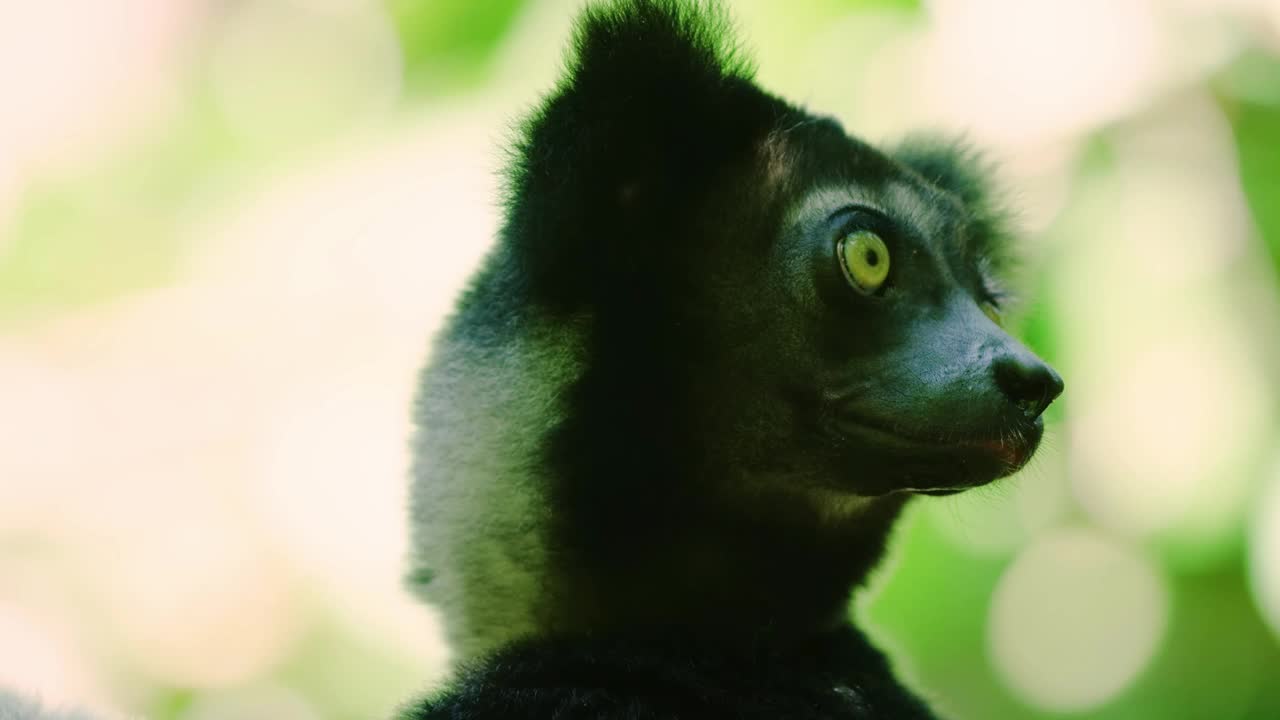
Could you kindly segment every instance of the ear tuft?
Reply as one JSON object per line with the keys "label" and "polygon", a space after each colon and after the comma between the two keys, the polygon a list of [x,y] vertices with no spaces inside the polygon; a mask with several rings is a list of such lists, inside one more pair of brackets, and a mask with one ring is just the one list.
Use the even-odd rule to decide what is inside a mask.
{"label": "ear tuft", "polygon": [[579,87],[606,84],[639,82],[646,85],[655,80],[687,86],[693,83],[715,83],[732,76],[749,81],[755,71],[734,40],[732,24],[723,7],[713,0],[678,2],[674,0],[614,0],[588,6],[576,24],[572,54],[567,75],[572,85]]}
{"label": "ear tuft", "polygon": [[751,67],[738,48],[723,6],[716,0],[608,0],[589,4],[577,20],[563,79],[520,128],[508,172],[506,237],[529,285],[552,305],[570,307],[584,299],[594,282],[616,284],[623,269],[636,266],[638,254],[660,252],[657,243],[676,248],[693,226],[691,210],[730,166],[743,161],[776,123],[786,105],[759,90],[750,80]]}
{"label": "ear tuft", "polygon": [[1010,241],[1013,234],[1013,223],[1011,215],[992,179],[995,175],[994,165],[968,143],[962,140],[928,136],[915,136],[904,141],[892,154],[895,160],[913,170],[931,184],[955,196],[969,215],[969,230],[978,248],[998,270],[1006,270],[1011,263]]}
{"label": "ear tuft", "polygon": [[903,141],[893,153],[895,159],[913,170],[934,185],[955,195],[968,207],[986,202],[991,190],[988,179],[993,166],[981,154],[965,141],[931,136],[912,136]]}

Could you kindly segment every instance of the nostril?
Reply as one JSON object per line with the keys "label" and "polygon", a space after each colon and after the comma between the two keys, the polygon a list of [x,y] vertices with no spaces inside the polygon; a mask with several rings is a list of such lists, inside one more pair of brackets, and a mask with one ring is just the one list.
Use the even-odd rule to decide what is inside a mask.
{"label": "nostril", "polygon": [[1060,376],[1050,367],[1038,358],[1028,353],[1019,353],[1006,356],[996,360],[994,370],[998,386],[1027,419],[1033,419],[1039,416],[1064,389],[1064,384]]}

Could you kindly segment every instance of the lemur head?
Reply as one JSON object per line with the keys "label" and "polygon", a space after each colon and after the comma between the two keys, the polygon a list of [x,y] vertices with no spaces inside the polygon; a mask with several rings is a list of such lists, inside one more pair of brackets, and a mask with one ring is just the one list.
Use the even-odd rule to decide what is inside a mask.
{"label": "lemur head", "polygon": [[975,156],[954,144],[914,140],[885,152],[851,136],[835,120],[811,114],[759,90],[723,34],[715,8],[654,0],[591,6],[578,26],[575,55],[560,87],[527,124],[510,191],[507,240],[531,301],[562,317],[591,317],[590,368],[569,399],[576,404],[560,460],[581,467],[583,446],[592,447],[600,466],[659,475],[676,466],[690,478],[713,476],[758,487],[804,487],[871,497],[903,491],[944,493],[982,484],[1022,468],[1042,437],[1041,413],[1063,388],[1059,375],[1001,327],[1007,229]]}
{"label": "lemur head", "polygon": [[1020,469],[1034,453],[1043,432],[1042,412],[1064,388],[1056,372],[1002,328],[1006,233],[964,151],[944,144],[917,143],[886,154],[852,138],[832,120],[807,118],[771,133],[757,151],[753,171],[728,183],[699,211],[712,220],[697,238],[709,249],[694,272],[713,282],[695,291],[709,352],[693,385],[715,436],[733,439],[724,452],[753,460],[744,473],[803,481],[864,496],[907,491],[943,494],[986,483]]}

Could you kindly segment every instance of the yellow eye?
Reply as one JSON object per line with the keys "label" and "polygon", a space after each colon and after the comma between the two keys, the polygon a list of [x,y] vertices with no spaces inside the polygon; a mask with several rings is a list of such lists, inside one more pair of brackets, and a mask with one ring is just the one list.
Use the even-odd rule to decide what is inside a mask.
{"label": "yellow eye", "polygon": [[858,230],[847,235],[839,241],[838,252],[846,277],[855,290],[866,295],[874,294],[881,286],[887,277],[890,267],[890,258],[887,246],[876,233],[866,230]]}
{"label": "yellow eye", "polygon": [[998,308],[992,302],[982,302],[980,306],[985,315],[996,325],[1003,328],[1003,319]]}

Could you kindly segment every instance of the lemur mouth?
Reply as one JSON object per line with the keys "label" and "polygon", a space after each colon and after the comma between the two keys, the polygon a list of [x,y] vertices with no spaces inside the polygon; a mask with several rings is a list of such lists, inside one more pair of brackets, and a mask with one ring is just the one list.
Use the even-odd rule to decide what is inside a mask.
{"label": "lemur mouth", "polygon": [[[916,457],[950,457],[963,464],[968,460],[992,463],[997,474],[993,478],[1009,475],[1025,466],[1037,448],[1043,431],[1043,420],[1038,417],[1031,421],[993,433],[977,434],[967,437],[925,437],[889,427],[884,423],[846,415],[838,420],[838,429],[847,437],[867,442],[879,448],[893,452],[908,453]],[[909,488],[910,491],[928,494],[950,494],[963,488]]]}

